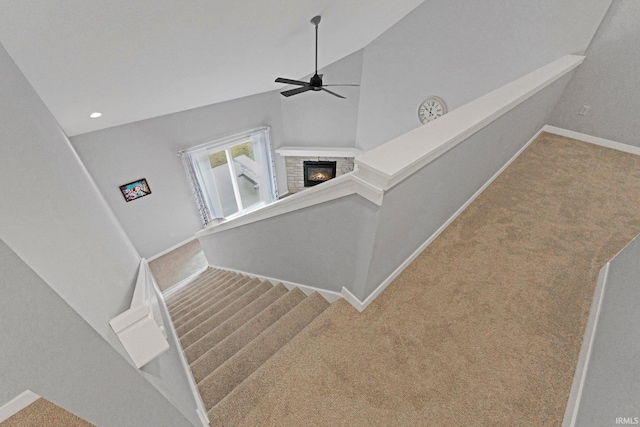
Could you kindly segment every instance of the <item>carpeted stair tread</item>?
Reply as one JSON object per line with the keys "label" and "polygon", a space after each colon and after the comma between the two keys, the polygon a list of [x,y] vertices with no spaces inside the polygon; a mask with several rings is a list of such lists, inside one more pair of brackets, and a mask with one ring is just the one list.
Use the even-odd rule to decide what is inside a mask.
{"label": "carpeted stair tread", "polygon": [[178,290],[170,294],[170,296],[166,298],[167,307],[174,306],[181,301],[181,299],[200,290],[206,279],[213,279],[227,272],[209,267],[201,272]]}
{"label": "carpeted stair tread", "polygon": [[237,275],[230,279],[210,294],[204,302],[198,300],[193,302],[194,306],[192,307],[188,306],[181,316],[176,318],[177,313],[172,315],[177,330],[186,323],[222,300],[232,293],[246,285],[251,279],[245,276]]}
{"label": "carpeted stair tread", "polygon": [[224,339],[219,342],[214,346],[209,346],[209,350],[204,353],[193,362],[190,361],[190,366],[196,382],[200,382],[211,373],[256,338],[307,297],[298,287],[288,292],[258,314]]}
{"label": "carpeted stair tread", "polygon": [[178,290],[170,294],[165,300],[167,307],[170,308],[174,307],[182,301],[186,297],[200,290],[207,279],[211,279],[221,274],[222,272],[209,267],[185,284]]}
{"label": "carpeted stair tread", "polygon": [[181,295],[168,306],[170,312],[174,312],[188,305],[188,301],[209,290],[218,286],[224,282],[226,277],[230,277],[229,272],[213,272],[196,278],[186,286],[190,292],[186,292]]}
{"label": "carpeted stair tread", "polygon": [[197,292],[194,292],[184,297],[179,303],[174,305],[170,308],[170,312],[175,313],[186,307],[189,307],[192,301],[197,299],[201,296],[213,292],[226,284],[231,280],[238,276],[236,273],[228,272],[224,272],[224,273],[202,279],[202,283],[198,284],[199,288]]}
{"label": "carpeted stair tread", "polygon": [[224,308],[213,315],[201,323],[182,337],[181,342],[184,346],[188,346],[204,336],[232,316],[274,287],[267,281],[262,282],[258,279],[253,279],[248,284],[252,288],[247,292],[240,296]]}
{"label": "carpeted stair tread", "polygon": [[242,295],[251,290],[259,281],[251,281],[241,284],[235,284],[220,292],[218,295],[221,299],[212,302],[210,306],[196,315],[189,314],[182,325],[175,328],[179,338],[185,335],[190,331],[216,313],[224,308]]}
{"label": "carpeted stair tread", "polygon": [[231,317],[201,338],[184,349],[187,360],[194,361],[237,330],[288,292],[284,285],[278,284],[240,311]]}
{"label": "carpeted stair tread", "polygon": [[[312,323],[298,334],[270,358],[244,381],[236,387],[212,408],[207,410],[211,426],[220,427],[234,427],[250,425],[244,420],[250,408],[254,406],[258,396],[264,396],[265,382],[272,382],[267,377],[275,375],[285,375],[290,366],[289,362],[296,359],[304,348],[308,347],[309,341],[314,341],[320,332],[326,330],[335,317],[342,318],[352,316],[356,309],[344,300],[339,300],[330,306],[314,319]],[[269,420],[265,419],[264,425],[269,425]],[[271,425],[278,425],[272,419]],[[410,425],[423,425],[421,422]],[[308,425],[314,425],[310,419]],[[274,390],[275,394],[278,395],[278,390]],[[333,425],[327,423],[321,425]],[[400,425],[396,423],[392,425]]]}
{"label": "carpeted stair tread", "polygon": [[195,299],[187,306],[171,314],[174,319],[174,323],[177,327],[184,323],[184,319],[188,316],[194,316],[203,311],[214,303],[220,300],[224,290],[233,285],[244,284],[250,281],[252,279],[246,276],[237,275],[222,285],[200,297]]}
{"label": "carpeted stair tread", "polygon": [[206,407],[211,410],[214,406],[267,360],[315,319],[330,304],[320,295],[315,293],[306,298],[231,358],[204,379],[197,384]]}

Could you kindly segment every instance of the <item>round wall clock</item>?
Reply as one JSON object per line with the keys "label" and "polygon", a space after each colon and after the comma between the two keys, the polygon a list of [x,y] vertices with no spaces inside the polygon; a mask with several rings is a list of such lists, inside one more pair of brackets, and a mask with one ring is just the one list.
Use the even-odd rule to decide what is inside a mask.
{"label": "round wall clock", "polygon": [[442,98],[435,96],[430,96],[422,102],[418,108],[418,117],[421,123],[424,124],[432,121],[442,116],[447,112],[447,108],[445,103]]}

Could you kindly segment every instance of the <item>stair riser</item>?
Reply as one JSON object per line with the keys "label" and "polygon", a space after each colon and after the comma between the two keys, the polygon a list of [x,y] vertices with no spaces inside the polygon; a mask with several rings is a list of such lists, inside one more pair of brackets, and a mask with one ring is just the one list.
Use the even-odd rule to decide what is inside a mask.
{"label": "stair riser", "polygon": [[167,307],[171,308],[183,301],[183,299],[197,292],[202,288],[203,284],[210,280],[215,280],[226,272],[209,268],[194,279],[184,287],[170,296],[166,301]]}
{"label": "stair riser", "polygon": [[198,385],[205,406],[208,410],[212,408],[267,360],[315,319],[329,304],[319,294],[313,294],[312,297],[307,298],[299,304],[231,358],[204,379]]}
{"label": "stair riser", "polygon": [[[258,284],[251,290],[243,295],[199,325],[183,337],[184,342],[191,342],[195,339],[198,340],[250,304],[269,290],[272,289],[272,284],[265,282]],[[196,359],[191,360],[187,359],[191,362]]]}
{"label": "stair riser", "polygon": [[236,284],[240,284],[242,285],[252,280],[248,277],[241,276],[232,279],[208,293],[194,300],[186,307],[171,315],[175,319],[174,324],[179,325],[183,324],[186,318],[194,316],[201,312],[218,300],[217,294],[218,295],[229,286]]}
{"label": "stair riser", "polygon": [[300,291],[298,292],[290,292],[284,296],[266,310],[255,317],[237,331],[208,351],[201,357],[191,364],[191,368],[196,382],[201,382],[212,372],[233,356],[290,311],[307,297]]}
{"label": "stair riser", "polygon": [[192,318],[176,329],[176,330],[182,342],[182,337],[203,322],[224,308],[236,299],[251,289],[252,285],[245,284],[243,285],[233,285],[220,293],[219,295],[221,299],[216,302],[212,305]]}
{"label": "stair riser", "polygon": [[185,349],[185,354],[188,360],[195,360],[197,359],[244,325],[288,292],[283,285],[279,284],[264,294],[241,311],[230,318]]}
{"label": "stair riser", "polygon": [[199,283],[199,288],[197,292],[194,292],[182,298],[181,301],[171,306],[170,311],[175,312],[180,310],[185,307],[189,306],[189,301],[201,295],[214,289],[222,284],[227,282],[231,278],[235,276],[224,271],[224,273],[220,274],[215,277],[208,278]]}

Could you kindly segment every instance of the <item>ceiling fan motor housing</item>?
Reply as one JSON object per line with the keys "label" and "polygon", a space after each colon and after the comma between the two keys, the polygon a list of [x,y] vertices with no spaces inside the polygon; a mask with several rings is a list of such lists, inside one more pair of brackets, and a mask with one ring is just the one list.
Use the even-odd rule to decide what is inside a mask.
{"label": "ceiling fan motor housing", "polygon": [[320,75],[316,74],[310,78],[310,86],[312,86],[313,90],[317,91],[321,90],[322,86],[322,78]]}

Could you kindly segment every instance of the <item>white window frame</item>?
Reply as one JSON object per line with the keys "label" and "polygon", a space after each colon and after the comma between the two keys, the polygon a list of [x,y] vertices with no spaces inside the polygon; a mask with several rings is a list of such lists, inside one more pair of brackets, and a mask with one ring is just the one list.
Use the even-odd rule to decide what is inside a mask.
{"label": "white window frame", "polygon": [[[264,164],[268,167],[263,180],[270,188],[261,190],[261,196],[262,202],[252,206],[250,210],[255,210],[278,199],[278,195],[272,149],[270,138],[270,126],[264,126],[236,134],[220,138],[179,151],[189,181],[197,204],[202,221],[205,227],[210,223],[223,218],[213,216],[215,211],[216,215],[222,215],[221,209],[212,206],[206,191],[201,187],[202,177],[196,164],[197,160],[194,155],[204,150],[217,152],[224,151],[231,176],[231,181],[238,208],[237,212],[224,218],[227,220],[244,214],[250,211],[243,206],[236,174],[234,172],[233,159],[229,148],[246,141],[259,137],[264,147]],[[266,201],[262,196],[266,190]]]}

